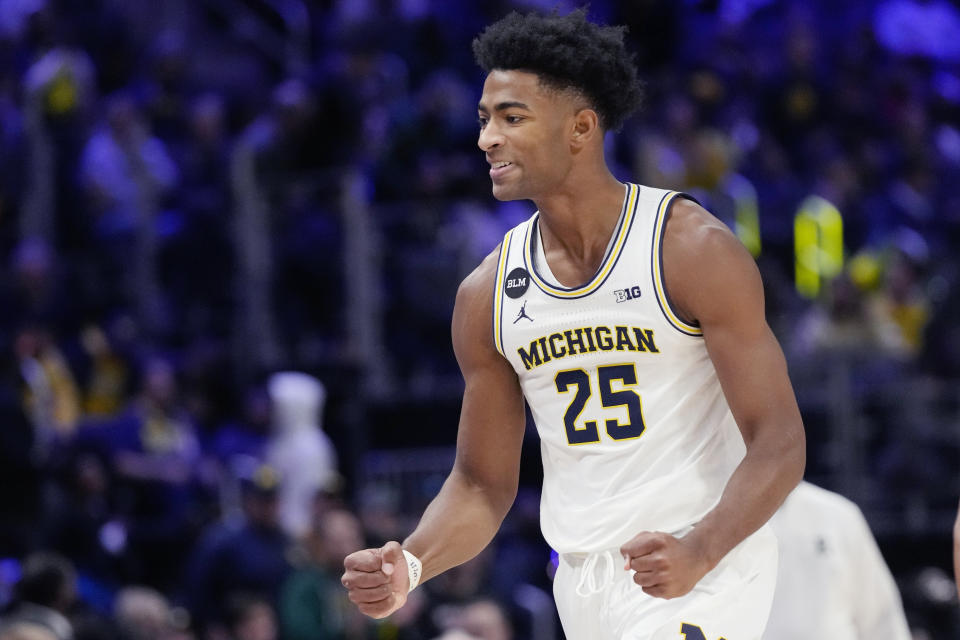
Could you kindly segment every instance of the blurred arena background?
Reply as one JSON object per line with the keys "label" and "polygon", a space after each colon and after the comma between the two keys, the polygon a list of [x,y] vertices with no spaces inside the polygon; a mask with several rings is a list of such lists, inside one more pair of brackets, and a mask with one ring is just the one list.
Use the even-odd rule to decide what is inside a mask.
{"label": "blurred arena background", "polygon": [[[511,9],[572,10],[565,1],[315,0],[0,0],[0,600],[7,622],[58,612],[69,627],[51,637],[164,639],[434,638],[458,628],[484,639],[560,638],[550,593],[550,554],[538,531],[539,450],[531,430],[518,502],[493,546],[476,560],[429,583],[394,620],[374,624],[352,613],[339,587],[339,563],[348,550],[405,536],[451,467],[462,384],[450,346],[449,322],[457,284],[532,206],[494,201],[477,139],[476,104],[483,79],[469,48],[475,34]],[[607,142],[619,179],[689,191],[733,228],[758,260],[766,285],[768,317],[785,350],[808,432],[808,479],[853,499],[864,512],[897,579],[916,638],[945,638],[959,628],[949,540],[960,486],[960,8],[944,0],[634,0],[592,0],[591,18],[626,26],[646,85],[646,108]]]}

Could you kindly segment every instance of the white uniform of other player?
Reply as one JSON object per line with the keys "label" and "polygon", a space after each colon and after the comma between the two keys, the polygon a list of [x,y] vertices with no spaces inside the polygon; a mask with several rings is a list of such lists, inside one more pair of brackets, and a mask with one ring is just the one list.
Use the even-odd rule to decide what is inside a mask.
{"label": "white uniform of other player", "polygon": [[554,590],[564,628],[570,640],[613,638],[663,638],[759,640],[769,608],[776,572],[776,542],[766,526],[738,546],[688,595],[670,601],[647,596],[624,569],[619,547],[641,531],[660,531],[682,536],[716,505],[727,482],[747,450],[723,394],[699,328],[683,322],[671,308],[664,289],[661,266],[661,241],[670,203],[678,193],[627,184],[623,209],[602,264],[591,281],[575,289],[559,286],[545,261],[536,215],[505,234],[498,265],[493,318],[495,344],[516,371],[539,432],[544,471],[540,521],[545,539],[561,556]]}
{"label": "white uniform of other player", "polygon": [[765,638],[769,640],[807,640],[811,638],[829,638],[833,640],[863,640],[881,638],[888,640],[910,640],[911,636],[897,588],[866,521],[856,504],[837,494],[803,481],[788,497],[771,522],[780,542],[780,567],[774,601]]}

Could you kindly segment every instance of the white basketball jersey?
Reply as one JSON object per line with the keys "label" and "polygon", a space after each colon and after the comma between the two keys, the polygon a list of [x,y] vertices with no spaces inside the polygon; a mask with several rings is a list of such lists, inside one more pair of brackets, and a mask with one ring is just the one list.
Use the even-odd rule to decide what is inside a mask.
{"label": "white basketball jersey", "polygon": [[618,547],[643,530],[684,533],[717,503],[728,480],[745,454],[745,445],[724,396],[699,328],[682,321],[671,308],[664,289],[661,261],[661,243],[669,204],[679,193],[628,184],[620,219],[603,261],[591,281],[571,289],[558,284],[545,262],[536,214],[507,233],[501,246],[494,294],[493,327],[496,346],[515,369],[541,438],[544,479],[541,503],[541,525],[545,539],[558,552],[590,552]]}

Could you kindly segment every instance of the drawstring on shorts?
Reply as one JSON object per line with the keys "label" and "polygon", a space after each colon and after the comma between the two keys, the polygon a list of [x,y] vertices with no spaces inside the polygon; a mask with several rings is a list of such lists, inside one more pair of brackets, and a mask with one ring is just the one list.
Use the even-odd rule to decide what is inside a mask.
{"label": "drawstring on shorts", "polygon": [[[600,592],[613,583],[616,576],[618,556],[611,550],[591,554],[586,557],[580,569],[581,573],[576,588],[577,596],[588,597]],[[598,577],[597,568],[601,563],[602,559],[602,568]]]}

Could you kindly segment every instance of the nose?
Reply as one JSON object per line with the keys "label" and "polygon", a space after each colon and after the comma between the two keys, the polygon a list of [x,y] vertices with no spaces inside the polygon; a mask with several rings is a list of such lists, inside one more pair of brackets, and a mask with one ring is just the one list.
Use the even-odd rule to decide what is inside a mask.
{"label": "nose", "polygon": [[478,146],[482,151],[486,152],[499,146],[503,143],[503,136],[497,129],[492,119],[480,131],[478,138]]}

